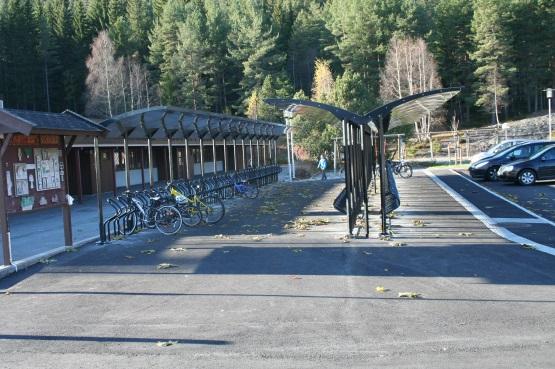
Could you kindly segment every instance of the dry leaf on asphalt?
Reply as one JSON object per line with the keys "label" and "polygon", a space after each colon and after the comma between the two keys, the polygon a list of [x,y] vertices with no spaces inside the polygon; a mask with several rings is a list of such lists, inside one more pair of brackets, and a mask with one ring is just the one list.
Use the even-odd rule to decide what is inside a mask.
{"label": "dry leaf on asphalt", "polygon": [[297,248],[293,249],[292,248],[292,252],[296,253],[300,253],[304,250]]}
{"label": "dry leaf on asphalt", "polygon": [[214,238],[217,239],[222,239],[229,240],[230,238],[231,237],[221,234],[217,234],[219,235],[215,235]]}
{"label": "dry leaf on asphalt", "polygon": [[145,250],[141,250],[141,252],[139,253],[143,254],[150,255],[155,253],[157,251],[153,249],[147,249]]}
{"label": "dry leaf on asphalt", "polygon": [[157,269],[163,269],[176,268],[177,266],[178,265],[174,265],[169,263],[162,263],[157,266]]}
{"label": "dry leaf on asphalt", "polygon": [[11,295],[11,292],[9,291],[7,291],[3,294],[6,295]]}
{"label": "dry leaf on asphalt", "polygon": [[67,246],[65,251],[69,253],[73,252],[77,252],[79,250],[76,248],[71,246]]}
{"label": "dry leaf on asphalt", "polygon": [[148,238],[147,243],[153,243],[158,239],[149,239]]}
{"label": "dry leaf on asphalt", "polygon": [[415,227],[422,227],[426,226],[426,223],[421,219],[414,219],[416,220],[412,220],[414,221],[412,222]]}
{"label": "dry leaf on asphalt", "polygon": [[124,257],[127,259],[135,259],[135,257],[130,255],[125,255]]}
{"label": "dry leaf on asphalt", "polygon": [[421,296],[421,294],[414,292],[399,292],[398,297],[401,298],[409,298],[413,299],[420,298]]}
{"label": "dry leaf on asphalt", "polygon": [[53,258],[43,258],[39,259],[39,262],[43,264],[48,264],[56,262],[57,260]]}
{"label": "dry leaf on asphalt", "polygon": [[374,289],[376,289],[376,292],[384,293],[390,290],[382,286],[378,286]]}
{"label": "dry leaf on asphalt", "polygon": [[367,251],[363,251],[364,254],[368,255],[372,255],[372,252]]}
{"label": "dry leaf on asphalt", "polygon": [[159,347],[166,347],[178,344],[178,341],[160,341],[155,344]]}
{"label": "dry leaf on asphalt", "polygon": [[297,276],[291,276],[291,278],[295,280],[298,280],[303,279],[301,277]]}
{"label": "dry leaf on asphalt", "polygon": [[406,246],[406,243],[400,242],[390,242],[389,244],[390,246],[397,247]]}
{"label": "dry leaf on asphalt", "polygon": [[525,244],[521,244],[521,247],[525,249],[535,250],[535,247],[531,245]]}
{"label": "dry leaf on asphalt", "polygon": [[262,241],[264,238],[260,236],[256,236],[252,237],[252,240],[258,242],[258,241]]}
{"label": "dry leaf on asphalt", "polygon": [[461,232],[457,234],[460,236],[467,237],[469,237],[473,235],[473,233],[471,232]]}
{"label": "dry leaf on asphalt", "polygon": [[171,251],[182,252],[187,251],[187,249],[182,247],[173,247],[168,249]]}

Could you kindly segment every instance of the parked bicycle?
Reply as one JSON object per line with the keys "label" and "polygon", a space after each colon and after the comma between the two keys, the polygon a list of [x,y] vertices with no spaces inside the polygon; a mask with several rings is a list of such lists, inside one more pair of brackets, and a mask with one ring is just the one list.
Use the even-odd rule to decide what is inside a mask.
{"label": "parked bicycle", "polygon": [[124,222],[126,225],[128,234],[133,233],[138,224],[143,225],[148,228],[156,228],[165,235],[169,235],[177,233],[182,228],[183,220],[181,214],[175,206],[167,203],[167,199],[158,194],[154,193],[144,197],[126,191],[125,195],[135,211],[128,214]]}
{"label": "parked bicycle", "polygon": [[234,184],[234,192],[239,195],[250,199],[254,199],[258,197],[259,191],[258,187],[255,186],[250,184],[245,180],[242,180],[235,183]]}
{"label": "parked bicycle", "polygon": [[172,197],[174,198],[180,210],[191,217],[197,216],[193,219],[197,219],[200,213],[200,219],[208,224],[214,224],[220,221],[225,216],[225,207],[222,200],[218,196],[203,194],[200,185],[185,187],[185,185],[174,182],[167,185],[167,188]]}
{"label": "parked bicycle", "polygon": [[403,178],[408,178],[412,177],[413,171],[412,167],[406,162],[402,160],[400,161],[392,161],[392,165],[393,173],[396,175],[398,175]]}

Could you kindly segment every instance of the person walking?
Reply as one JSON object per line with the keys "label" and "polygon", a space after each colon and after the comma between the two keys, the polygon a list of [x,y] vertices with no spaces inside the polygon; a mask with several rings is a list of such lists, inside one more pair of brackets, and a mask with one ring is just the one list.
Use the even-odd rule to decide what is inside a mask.
{"label": "person walking", "polygon": [[321,171],[322,175],[321,180],[327,180],[326,171],[327,165],[327,161],[324,156],[325,155],[321,155],[318,163],[318,167]]}

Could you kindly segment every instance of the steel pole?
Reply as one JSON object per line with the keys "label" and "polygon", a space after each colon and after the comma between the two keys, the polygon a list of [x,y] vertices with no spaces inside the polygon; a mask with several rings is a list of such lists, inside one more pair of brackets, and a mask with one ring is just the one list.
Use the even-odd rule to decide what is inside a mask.
{"label": "steel pole", "polygon": [[257,167],[260,167],[260,149],[259,140],[257,137],[256,141],[256,145],[257,161]]}
{"label": "steel pole", "polygon": [[215,175],[217,171],[216,158],[216,147],[215,140],[213,137],[212,142],[213,160],[213,172]]}
{"label": "steel pole", "polygon": [[242,151],[242,155],[243,169],[246,169],[246,157],[245,146],[244,139],[241,139]]}
{"label": "steel pole", "polygon": [[274,164],[277,165],[277,141],[276,139],[272,140],[274,141]]}
{"label": "steel pole", "polygon": [[237,171],[237,152],[236,147],[237,141],[235,137],[233,141],[233,145],[234,163],[234,171]]}
{"label": "steel pole", "polygon": [[250,156],[249,163],[250,167],[253,167],[254,163],[253,152],[252,139],[249,139],[249,148]]}
{"label": "steel pole", "polygon": [[549,135],[548,140],[551,140],[552,138],[552,121],[551,104],[552,98],[549,98],[548,101],[548,119]]}

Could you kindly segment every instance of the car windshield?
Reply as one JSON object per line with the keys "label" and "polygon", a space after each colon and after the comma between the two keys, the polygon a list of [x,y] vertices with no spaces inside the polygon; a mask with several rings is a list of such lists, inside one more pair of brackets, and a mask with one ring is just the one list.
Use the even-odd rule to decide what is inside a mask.
{"label": "car windshield", "polygon": [[518,146],[512,146],[504,150],[497,153],[494,157],[495,158],[500,158],[505,156],[509,156],[509,154],[518,149],[524,147],[528,146],[526,145],[522,145]]}
{"label": "car windshield", "polygon": [[510,142],[503,142],[496,145],[488,150],[487,152],[491,154],[495,154],[502,151],[507,149],[513,146],[513,142],[509,141]]}

